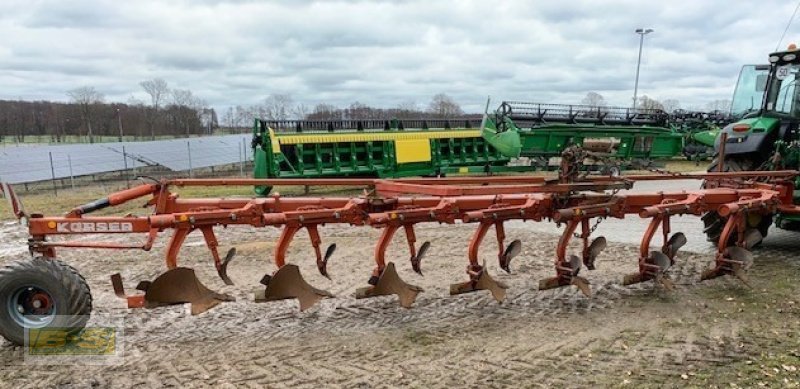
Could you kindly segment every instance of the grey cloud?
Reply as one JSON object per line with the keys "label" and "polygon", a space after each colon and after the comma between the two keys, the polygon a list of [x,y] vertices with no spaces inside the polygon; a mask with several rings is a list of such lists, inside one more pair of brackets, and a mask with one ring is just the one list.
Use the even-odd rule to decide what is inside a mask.
{"label": "grey cloud", "polygon": [[177,69],[189,71],[212,69],[218,69],[226,66],[227,62],[225,59],[210,51],[203,50],[198,48],[194,50],[178,50],[169,52],[165,51],[157,52],[145,55],[146,61],[155,66],[171,69]]}
{"label": "grey cloud", "polygon": [[[612,104],[629,105],[632,92],[638,45],[637,27],[653,27],[656,31],[646,37],[639,93],[658,98],[676,98],[686,105],[703,105],[706,101],[730,97],[741,64],[763,62],[774,46],[794,5],[783,1],[698,1],[644,2],[636,0],[516,1],[492,2],[481,1],[437,2],[300,1],[280,2],[202,0],[163,3],[155,1],[44,1],[29,5],[24,1],[8,0],[14,2],[0,17],[0,34],[11,38],[0,41],[0,98],[67,100],[64,91],[83,85],[92,85],[112,99],[126,101],[131,95],[144,97],[137,82],[159,76],[175,86],[189,89],[221,110],[231,105],[256,103],[271,93],[291,93],[297,102],[345,105],[357,101],[382,107],[414,100],[422,107],[434,93],[447,92],[468,109],[480,110],[487,94],[496,99],[527,99],[577,103],[589,90],[603,94]],[[794,23],[783,45],[800,36],[800,24]]]}
{"label": "grey cloud", "polygon": [[114,2],[66,1],[62,2],[43,2],[36,4],[28,5],[31,9],[30,13],[19,21],[22,25],[32,28],[60,29],[64,28],[89,29],[120,27],[126,24],[124,16]]}

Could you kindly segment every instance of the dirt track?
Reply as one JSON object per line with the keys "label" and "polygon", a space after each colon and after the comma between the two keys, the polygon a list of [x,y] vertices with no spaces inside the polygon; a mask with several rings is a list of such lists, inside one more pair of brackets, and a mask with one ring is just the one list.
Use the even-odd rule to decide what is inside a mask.
{"label": "dirt track", "polygon": [[[482,253],[493,276],[511,285],[507,301],[498,305],[487,292],[448,297],[448,284],[465,280],[465,250],[473,226],[421,226],[416,235],[433,243],[423,264],[424,278],[411,271],[402,232],[394,240],[387,257],[394,258],[402,278],[425,289],[411,310],[400,308],[392,296],[357,301],[351,296],[357,287],[365,286],[372,267],[372,249],[380,231],[364,228],[324,227],[322,231],[324,244],[335,242],[339,248],[328,266],[333,282],[317,275],[307,238],[302,232],[290,250],[289,261],[299,264],[308,282],[338,295],[301,314],[294,301],[260,304],[251,301],[260,276],[275,269],[270,260],[278,230],[227,229],[219,234],[224,250],[235,242],[239,252],[229,271],[237,286],[227,287],[218,280],[199,235],[192,235],[181,256],[182,265],[193,267],[207,286],[233,295],[238,299],[198,316],[190,316],[186,307],[169,307],[151,311],[126,309],[109,286],[108,275],[120,270],[130,289],[138,280],[151,279],[163,270],[162,243],[152,252],[106,256],[101,252],[63,252],[62,258],[79,269],[94,289],[95,313],[125,314],[125,364],[109,367],[80,367],[56,366],[45,372],[21,364],[21,349],[0,340],[0,382],[16,386],[100,386],[129,387],[175,386],[368,387],[405,386],[427,387],[544,386],[567,387],[621,385],[683,386],[750,382],[736,373],[754,366],[757,374],[770,371],[773,359],[761,361],[763,351],[799,369],[795,373],[781,370],[764,379],[796,379],[800,371],[800,311],[796,296],[800,262],[784,249],[761,249],[751,275],[755,290],[746,289],[737,280],[722,278],[698,284],[700,271],[710,264],[710,256],[682,253],[671,272],[678,289],[670,293],[654,289],[651,282],[626,288],[618,284],[624,274],[636,271],[636,247],[611,243],[598,260],[598,271],[581,273],[591,280],[594,296],[588,300],[572,287],[549,291],[535,291],[539,279],[551,276],[556,235],[532,234],[524,224],[508,224],[507,239],[523,239],[523,253],[513,261],[511,276],[498,269],[494,242],[488,238]],[[4,226],[2,262],[18,256],[12,248],[23,236],[16,227]]]}

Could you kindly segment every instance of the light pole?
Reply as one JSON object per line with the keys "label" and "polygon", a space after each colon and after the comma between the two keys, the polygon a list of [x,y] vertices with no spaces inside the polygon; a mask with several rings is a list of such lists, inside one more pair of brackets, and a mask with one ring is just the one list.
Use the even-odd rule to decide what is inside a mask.
{"label": "light pole", "polygon": [[118,117],[119,138],[119,142],[122,142],[123,140],[123,130],[121,118],[121,113],[119,108],[116,109]]}
{"label": "light pole", "polygon": [[647,29],[639,28],[634,31],[640,35],[640,41],[637,64],[635,82],[635,86],[633,98],[633,107],[635,110],[637,101],[639,76],[644,36],[655,31],[652,29]]}

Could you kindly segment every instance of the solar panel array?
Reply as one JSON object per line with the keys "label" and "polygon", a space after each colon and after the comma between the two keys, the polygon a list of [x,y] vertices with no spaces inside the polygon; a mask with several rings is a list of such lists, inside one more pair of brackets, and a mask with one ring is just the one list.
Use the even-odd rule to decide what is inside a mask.
{"label": "solar panel array", "polygon": [[249,158],[249,146],[250,136],[246,134],[230,135],[143,142],[127,142],[92,144],[4,147],[0,148],[0,182],[15,183],[25,183],[111,172],[145,166],[162,166],[173,171],[179,171],[238,163]]}

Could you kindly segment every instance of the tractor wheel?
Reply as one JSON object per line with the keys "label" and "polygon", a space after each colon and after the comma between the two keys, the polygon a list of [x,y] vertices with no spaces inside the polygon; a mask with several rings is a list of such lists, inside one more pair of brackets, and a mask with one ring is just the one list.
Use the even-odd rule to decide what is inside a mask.
{"label": "tractor wheel", "polygon": [[690,161],[694,161],[696,158],[698,153],[696,144],[687,144],[682,151],[683,155]]}
{"label": "tractor wheel", "polygon": [[[708,212],[701,217],[704,223],[704,230],[708,241],[717,245],[722,234],[727,219],[722,217],[716,212]],[[748,157],[730,157],[725,159],[724,168],[724,172],[748,171],[757,168],[758,164]],[[773,215],[750,214],[747,220],[747,229],[758,229],[762,237],[766,237],[769,229],[773,222]],[[708,168],[708,172],[718,172],[718,160],[714,159]],[[731,245],[735,244],[738,235],[735,231],[730,236],[728,244]],[[756,245],[760,244],[759,241]]]}
{"label": "tractor wheel", "polygon": [[25,329],[45,328],[50,327],[70,330],[77,332],[83,329],[92,311],[92,298],[89,286],[77,270],[58,260],[39,257],[32,259],[27,259],[15,261],[0,269],[0,334],[11,342],[21,346],[25,343]]}
{"label": "tractor wheel", "polygon": [[[727,219],[721,217],[715,212],[707,212],[702,218],[705,227],[704,230],[708,241],[717,245],[722,234]],[[769,229],[773,223],[773,215],[750,214],[747,220],[747,229],[758,229],[762,236],[762,239],[767,236]],[[729,237],[728,245],[735,245],[738,235],[735,230]],[[756,245],[760,244],[761,242],[756,243]]]}

